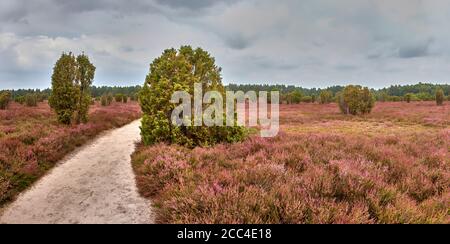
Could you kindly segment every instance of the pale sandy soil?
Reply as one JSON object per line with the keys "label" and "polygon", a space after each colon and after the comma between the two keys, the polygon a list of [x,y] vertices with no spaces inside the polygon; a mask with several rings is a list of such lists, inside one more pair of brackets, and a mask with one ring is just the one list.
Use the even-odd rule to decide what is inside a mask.
{"label": "pale sandy soil", "polygon": [[130,161],[130,156],[135,148],[135,143],[139,138],[139,120],[122,127],[105,133],[90,143],[66,158],[47,175],[40,180],[31,188],[19,196],[17,200],[5,209],[0,219],[0,223],[153,223],[153,216],[151,210],[151,203],[138,194]]}

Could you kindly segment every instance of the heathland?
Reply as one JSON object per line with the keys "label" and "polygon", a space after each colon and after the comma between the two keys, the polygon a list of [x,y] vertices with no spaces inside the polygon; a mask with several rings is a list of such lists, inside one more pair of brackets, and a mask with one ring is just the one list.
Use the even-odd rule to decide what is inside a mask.
{"label": "heathland", "polygon": [[191,149],[162,143],[151,146],[139,145],[132,160],[141,194],[152,199],[156,208],[156,221],[162,223],[449,223],[448,212],[450,193],[450,104],[446,101],[443,106],[436,106],[435,102],[378,102],[370,114],[354,116],[341,114],[336,104],[317,104],[309,103],[281,105],[280,112],[281,131],[276,138],[261,138],[255,135],[242,142],[233,144],[219,144],[215,146]]}

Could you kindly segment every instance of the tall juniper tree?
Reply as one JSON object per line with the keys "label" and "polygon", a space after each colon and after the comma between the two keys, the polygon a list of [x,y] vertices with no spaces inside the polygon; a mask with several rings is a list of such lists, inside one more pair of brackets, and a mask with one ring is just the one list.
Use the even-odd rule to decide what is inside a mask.
{"label": "tall juniper tree", "polygon": [[76,57],[71,53],[63,53],[55,65],[52,77],[52,93],[49,99],[49,104],[55,111],[58,117],[58,121],[65,124],[69,124],[74,121],[78,123],[87,121],[88,108],[90,103],[89,87],[91,86],[95,71],[95,67],[89,60],[87,56],[83,54]]}

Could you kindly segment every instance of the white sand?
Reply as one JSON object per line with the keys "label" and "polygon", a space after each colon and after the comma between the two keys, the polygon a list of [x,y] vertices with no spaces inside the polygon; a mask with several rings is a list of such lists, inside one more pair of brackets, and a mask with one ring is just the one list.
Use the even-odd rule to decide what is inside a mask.
{"label": "white sand", "polygon": [[106,132],[89,144],[84,146],[60,162],[49,174],[45,176],[27,191],[21,194],[18,199],[7,207],[0,218],[0,223],[153,223],[153,218],[150,202],[139,195],[135,183],[135,178],[130,161],[130,156],[135,148],[135,142],[140,139],[139,121],[135,121],[123,127]]}

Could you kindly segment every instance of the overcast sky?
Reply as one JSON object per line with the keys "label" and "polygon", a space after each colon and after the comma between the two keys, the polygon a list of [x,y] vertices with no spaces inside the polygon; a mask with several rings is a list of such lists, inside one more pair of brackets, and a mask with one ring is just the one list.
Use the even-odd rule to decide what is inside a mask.
{"label": "overcast sky", "polygon": [[0,0],[0,89],[10,88],[45,88],[50,86],[50,79],[54,63],[63,51],[86,52],[97,67],[94,85],[142,85],[152,60],[161,54],[164,49],[187,44],[204,48],[215,56],[217,64],[223,68],[223,83],[282,83],[308,87],[324,87],[336,84],[356,83],[376,88],[396,84],[416,83],[420,81],[438,83],[450,83],[450,1],[444,0],[338,0],[214,0],[102,0],[98,1],[84,0]]}

